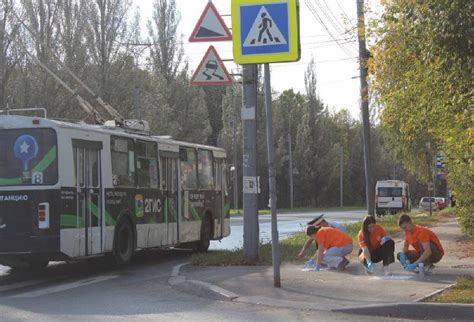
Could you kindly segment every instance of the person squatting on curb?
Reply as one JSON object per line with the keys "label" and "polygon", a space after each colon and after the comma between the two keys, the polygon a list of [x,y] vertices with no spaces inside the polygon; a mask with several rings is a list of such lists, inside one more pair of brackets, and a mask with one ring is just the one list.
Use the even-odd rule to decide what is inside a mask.
{"label": "person squatting on curb", "polygon": [[306,229],[306,234],[317,242],[318,248],[313,258],[306,263],[306,267],[311,267],[314,265],[313,271],[320,271],[321,264],[326,264],[329,268],[333,268],[338,270],[343,271],[350,262],[344,257],[351,253],[353,249],[352,239],[346,234],[337,229],[330,227],[322,227],[308,226]]}
{"label": "person squatting on curb", "polygon": [[[308,221],[307,226],[322,227],[330,227],[338,229],[343,232],[347,234],[347,232],[346,227],[342,224],[336,222],[330,221],[326,221],[324,218],[324,214],[321,214],[321,215],[315,218],[309,222]],[[300,259],[304,258],[304,254],[306,251],[310,246],[313,241],[313,238],[309,237],[305,242],[301,250],[297,255],[297,258],[301,258]],[[315,240],[316,247],[317,249],[317,244]]]}
{"label": "person squatting on curb", "polygon": [[382,271],[384,275],[389,274],[389,264],[394,263],[394,252],[395,244],[391,237],[387,235],[382,226],[376,223],[375,217],[370,216],[366,216],[362,223],[362,228],[358,234],[358,240],[360,248],[358,255],[359,255],[359,260],[369,273],[373,272],[375,267],[375,263],[382,261],[383,265]]}
{"label": "person squatting on curb", "polygon": [[[444,250],[437,236],[430,229],[414,224],[409,216],[405,214],[400,216],[398,223],[400,228],[405,231],[405,238],[403,251],[397,254],[397,257],[403,267],[408,271],[413,271],[423,263],[424,267],[432,268],[432,264],[439,262],[444,254]],[[410,244],[415,250],[409,250]]]}

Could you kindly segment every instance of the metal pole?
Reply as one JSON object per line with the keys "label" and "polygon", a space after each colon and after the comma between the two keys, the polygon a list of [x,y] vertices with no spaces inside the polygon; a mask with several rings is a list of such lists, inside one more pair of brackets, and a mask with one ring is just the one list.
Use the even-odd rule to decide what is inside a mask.
{"label": "metal pole", "polygon": [[249,262],[256,262],[258,259],[259,231],[257,205],[257,195],[258,191],[257,172],[256,142],[257,138],[256,116],[257,98],[257,64],[243,65],[243,105],[242,109],[243,131],[243,200],[244,222],[244,257]]}
{"label": "metal pole", "polygon": [[265,95],[267,142],[268,161],[269,183],[271,206],[272,254],[274,287],[281,287],[280,274],[280,263],[279,242],[277,222],[276,195],[276,179],[275,160],[275,153],[273,141],[272,106],[270,71],[269,65],[267,62],[264,66]]}
{"label": "metal pole", "polygon": [[239,209],[238,184],[238,177],[237,156],[237,152],[238,150],[236,133],[237,131],[237,118],[235,114],[234,107],[235,109],[234,102],[234,92],[232,88],[232,97],[233,119],[233,136],[232,141],[234,150],[233,152],[234,174],[234,209]]}
{"label": "metal pole", "polygon": [[141,119],[140,102],[140,92],[138,84],[134,86],[133,103],[133,111],[134,119],[138,119],[137,120]]}
{"label": "metal pole", "polygon": [[291,130],[288,135],[289,153],[289,171],[290,191],[290,209],[293,209],[294,205],[294,194],[293,171],[293,164],[292,147],[292,143]]}
{"label": "metal pole", "polygon": [[139,53],[135,53],[135,71],[134,80],[135,86],[134,84],[133,99],[133,115],[134,119],[140,120],[141,118],[140,94],[139,84],[138,80],[139,76],[139,68],[138,63],[139,57]]}
{"label": "metal pole", "polygon": [[357,0],[358,33],[359,51],[360,78],[361,92],[361,106],[363,123],[364,153],[365,180],[366,186],[366,202],[369,216],[375,216],[374,201],[374,188],[371,160],[370,131],[370,124],[368,104],[368,86],[367,82],[368,70],[367,61],[369,57],[369,54],[366,48],[365,31],[365,24],[363,6],[364,8],[364,0]]}
{"label": "metal pole", "polygon": [[429,206],[430,216],[432,216],[432,201],[434,196],[433,195],[433,190],[434,186],[432,173],[431,169],[432,165],[431,146],[430,142],[426,142],[425,150],[426,158],[428,173],[428,178],[429,180],[428,185],[428,189],[430,193],[430,197]]}
{"label": "metal pole", "polygon": [[341,145],[340,150],[340,207],[343,207],[343,148]]}

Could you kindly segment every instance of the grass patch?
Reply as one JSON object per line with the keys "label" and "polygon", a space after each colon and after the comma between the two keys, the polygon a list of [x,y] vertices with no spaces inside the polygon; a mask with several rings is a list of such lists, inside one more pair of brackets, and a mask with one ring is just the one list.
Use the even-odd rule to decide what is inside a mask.
{"label": "grass patch", "polygon": [[434,302],[441,303],[455,303],[474,304],[474,277],[470,276],[466,276],[464,277],[460,277],[456,279],[456,285],[437,295],[436,295],[428,301]]}
{"label": "grass patch", "polygon": [[[256,263],[250,263],[245,260],[243,252],[243,249],[212,251],[207,253],[195,254],[192,255],[191,260],[192,264],[198,266],[231,266],[254,265],[272,265],[272,252],[271,243],[261,244],[259,248],[259,261]],[[302,261],[295,259],[296,254],[299,252],[307,237],[304,233],[298,233],[284,240],[279,242],[280,250],[280,256],[281,262],[292,262],[299,263]]]}
{"label": "grass patch", "polygon": [[[254,265],[272,265],[271,243],[259,245],[259,261],[256,263],[249,263],[244,259],[243,249],[213,251],[206,253],[196,254],[192,255],[191,260],[192,264],[198,266],[231,266]],[[313,255],[316,250],[314,244],[306,251],[307,257],[302,260],[295,257],[301,249],[307,237],[303,231],[295,234],[284,240],[280,241],[280,259],[282,263],[287,263],[300,264]],[[440,213],[430,216],[422,212],[411,215],[415,223],[424,226],[430,226],[444,217],[450,216],[452,212],[447,211],[443,213]],[[383,226],[387,233],[392,236],[396,236],[400,231],[398,224],[399,215],[388,215],[381,218],[377,218],[377,222]],[[354,250],[348,258],[352,259],[356,258],[358,247],[359,249],[357,238],[358,233],[361,228],[361,222],[345,224],[348,234],[352,239],[354,243]]]}
{"label": "grass patch", "polygon": [[[294,208],[292,209],[286,208],[276,210],[278,214],[299,213],[322,212],[345,211],[365,210],[365,207],[329,207],[325,208]],[[230,209],[230,216],[243,216],[243,210],[241,209]],[[257,211],[259,215],[266,215],[271,214],[271,209],[261,209]]]}

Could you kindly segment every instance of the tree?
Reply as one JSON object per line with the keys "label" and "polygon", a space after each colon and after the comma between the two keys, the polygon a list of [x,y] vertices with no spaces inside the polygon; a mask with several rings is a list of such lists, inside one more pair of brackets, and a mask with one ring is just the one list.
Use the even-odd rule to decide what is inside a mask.
{"label": "tree", "polygon": [[129,35],[127,32],[127,22],[130,5],[129,0],[94,0],[89,3],[88,12],[88,28],[87,37],[88,51],[93,62],[98,68],[98,76],[96,79],[101,96],[108,101],[112,96],[113,86],[110,86],[109,82],[112,72],[118,73],[122,71],[120,66],[126,61],[121,58],[128,55],[123,55],[124,43],[128,43]]}
{"label": "tree", "polygon": [[153,45],[151,49],[151,59],[155,72],[161,75],[165,79],[167,83],[171,82],[177,75],[183,59],[183,51],[182,42],[179,38],[177,30],[180,20],[180,15],[176,8],[176,4],[175,0],[155,0],[153,16],[152,20],[148,22],[148,29],[151,36],[151,41]]}
{"label": "tree", "polygon": [[453,189],[460,206],[459,213],[465,229],[469,234],[474,235],[474,153],[474,142],[472,108],[472,34],[474,18],[472,14],[474,5],[472,1],[454,0],[429,0],[423,1],[405,0],[384,1],[385,11],[377,26],[376,35],[379,40],[372,51],[371,73],[375,76],[372,85],[378,96],[383,107],[381,117],[385,140],[396,159],[402,160],[405,167],[413,174],[427,182],[429,178],[424,153],[424,145],[429,140],[434,147],[434,151],[443,150],[446,156],[449,186]]}
{"label": "tree", "polygon": [[13,17],[11,11],[14,9],[13,4],[13,0],[2,0],[0,3],[0,106],[4,107],[6,104],[7,86],[11,76],[19,60],[13,48],[13,38],[18,36],[18,25],[13,22]]}

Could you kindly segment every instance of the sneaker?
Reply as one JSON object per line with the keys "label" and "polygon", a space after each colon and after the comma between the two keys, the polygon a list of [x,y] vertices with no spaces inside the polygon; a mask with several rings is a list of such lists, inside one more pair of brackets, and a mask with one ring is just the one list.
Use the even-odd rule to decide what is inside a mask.
{"label": "sneaker", "polygon": [[344,257],[343,256],[343,260],[340,263],[337,268],[338,271],[344,271],[346,267],[350,262]]}
{"label": "sneaker", "polygon": [[382,269],[382,275],[385,276],[391,276],[392,274],[390,270],[389,266],[383,266]]}
{"label": "sneaker", "polygon": [[426,267],[425,268],[425,272],[426,272],[430,273],[434,270],[435,266],[434,264],[430,264]]}
{"label": "sneaker", "polygon": [[368,264],[363,264],[363,266],[365,270],[366,275],[373,275],[374,270],[373,269],[369,269],[367,265]]}

